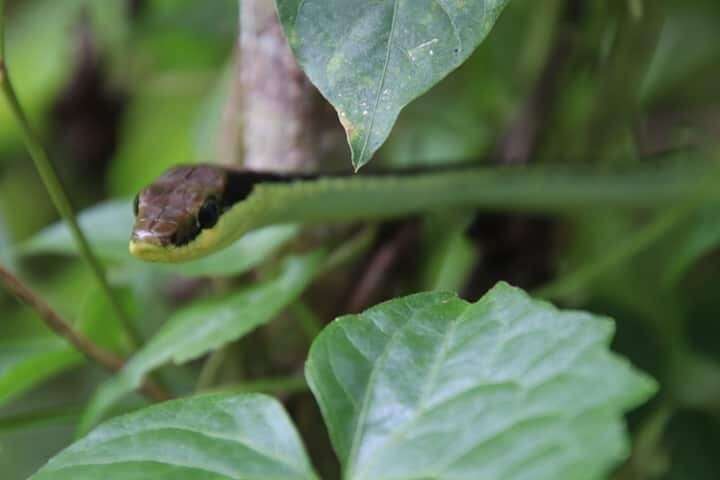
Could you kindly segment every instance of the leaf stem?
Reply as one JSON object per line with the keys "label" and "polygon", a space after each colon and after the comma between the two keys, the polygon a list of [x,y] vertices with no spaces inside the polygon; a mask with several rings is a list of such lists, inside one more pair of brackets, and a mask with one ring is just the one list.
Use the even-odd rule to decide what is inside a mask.
{"label": "leaf stem", "polygon": [[228,347],[227,345],[216,350],[205,360],[197,381],[196,387],[196,391],[206,390],[212,386],[216,379],[219,371],[228,356]]}
{"label": "leaf stem", "polygon": [[53,165],[50,161],[48,155],[39,138],[32,128],[22,107],[10,78],[9,71],[7,67],[5,51],[5,15],[4,0],[0,0],[0,88],[20,129],[22,137],[28,152],[34,163],[37,170],[54,205],[68,226],[83,258],[91,269],[100,286],[126,330],[131,341],[135,347],[140,344],[141,336],[110,287],[104,269],[98,260],[85,236],[79,226],[69,199]]}
{"label": "leaf stem", "polygon": [[[72,325],[63,318],[42,299],[5,268],[0,265],[0,280],[11,293],[38,313],[40,317],[49,328],[57,334],[65,339],[90,360],[95,362],[111,372],[116,372],[122,369],[125,361],[120,357],[96,344],[89,338],[82,333],[74,329]],[[167,400],[170,396],[154,382],[148,380],[143,383],[141,390],[149,399],[158,401]]]}

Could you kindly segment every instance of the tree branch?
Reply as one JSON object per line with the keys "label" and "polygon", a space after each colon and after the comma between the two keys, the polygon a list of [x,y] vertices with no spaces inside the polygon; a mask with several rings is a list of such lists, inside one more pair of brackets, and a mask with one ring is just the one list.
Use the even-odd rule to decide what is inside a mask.
{"label": "tree branch", "polygon": [[387,280],[387,276],[403,255],[412,245],[417,238],[418,232],[418,224],[414,220],[401,225],[397,231],[393,232],[392,236],[380,244],[367,263],[343,312],[356,313],[373,304],[373,299]]}
{"label": "tree branch", "polygon": [[232,60],[232,69],[230,82],[227,99],[223,108],[219,130],[217,136],[217,153],[218,163],[224,165],[236,165],[240,163],[242,146],[243,102],[244,91],[241,74],[241,57],[239,42],[233,53]]}
{"label": "tree branch", "polygon": [[[7,289],[21,301],[37,312],[40,317],[49,328],[70,343],[90,360],[100,365],[111,372],[116,372],[122,369],[124,365],[124,360],[115,354],[99,346],[83,334],[77,331],[42,299],[5,268],[0,265],[0,279]],[[152,381],[145,381],[140,389],[142,393],[151,400],[162,401],[170,398],[169,394]]]}
{"label": "tree branch", "polygon": [[241,84],[242,98],[244,164],[248,169],[282,171],[314,171],[320,162],[343,158],[342,154],[334,154],[342,147],[347,155],[347,149],[344,145],[344,136],[335,112],[324,100],[297,63],[285,36],[272,0],[242,0],[240,4],[239,71],[237,79]]}

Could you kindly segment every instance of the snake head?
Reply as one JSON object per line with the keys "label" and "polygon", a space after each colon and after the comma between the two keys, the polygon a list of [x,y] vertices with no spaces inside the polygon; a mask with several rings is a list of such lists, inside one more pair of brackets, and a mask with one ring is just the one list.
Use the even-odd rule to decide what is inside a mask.
{"label": "snake head", "polygon": [[[313,178],[308,175],[297,175],[291,176],[274,173],[229,169],[217,165],[200,164],[173,167],[148,186],[139,192],[134,203],[135,222],[131,235],[129,250],[135,256],[146,261],[171,262],[182,262],[208,255],[225,247],[250,228],[237,218],[234,222],[224,221],[237,204],[243,204],[258,183],[285,183],[300,179]],[[243,212],[239,206],[237,212]]]}
{"label": "snake head", "polygon": [[208,165],[175,166],[138,193],[134,203],[135,223],[131,234],[130,247],[131,254],[146,260],[163,260],[171,250],[182,248],[192,243],[204,229],[210,229],[216,224],[223,209],[223,196],[226,191],[227,174],[224,169]]}

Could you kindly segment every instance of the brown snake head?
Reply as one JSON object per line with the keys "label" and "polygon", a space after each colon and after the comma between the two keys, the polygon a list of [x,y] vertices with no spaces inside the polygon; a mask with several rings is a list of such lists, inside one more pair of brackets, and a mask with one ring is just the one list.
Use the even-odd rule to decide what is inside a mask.
{"label": "brown snake head", "polygon": [[161,248],[182,246],[190,242],[205,228],[212,228],[217,221],[223,207],[223,198],[226,188],[228,175],[224,169],[208,165],[189,165],[171,168],[137,195],[134,206],[135,222],[131,237],[130,248],[132,253],[142,257],[142,252]]}
{"label": "brown snake head", "polygon": [[[203,255],[203,246],[216,243],[222,235],[215,227],[222,215],[247,197],[258,182],[290,182],[293,177],[272,173],[236,170],[208,164],[174,166],[137,194],[134,204],[135,222],[131,235],[129,249],[133,255],[144,260],[165,262],[182,261]],[[194,244],[196,239],[203,244],[199,246]]]}

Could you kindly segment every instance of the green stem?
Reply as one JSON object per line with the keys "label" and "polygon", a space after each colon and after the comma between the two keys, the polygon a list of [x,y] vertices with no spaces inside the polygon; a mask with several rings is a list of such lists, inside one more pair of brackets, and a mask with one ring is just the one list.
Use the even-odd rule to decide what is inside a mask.
{"label": "green stem", "polygon": [[662,441],[666,428],[676,409],[674,405],[668,400],[664,400],[642,423],[637,430],[633,443],[632,453],[623,467],[619,469],[611,479],[616,480],[631,480],[658,478],[663,473],[665,465],[662,452]]}
{"label": "green stem", "polygon": [[377,235],[377,227],[370,227],[363,230],[348,240],[341,243],[340,246],[331,252],[321,269],[321,273],[326,273],[335,269],[348,263],[370,248]]}
{"label": "green stem", "polygon": [[704,179],[700,182],[691,196],[675,207],[661,214],[657,218],[628,237],[615,248],[598,259],[591,262],[532,292],[535,295],[550,299],[557,299],[567,297],[581,290],[601,275],[646,249],[688,216],[705,202],[707,193],[716,190],[717,182],[720,178],[720,171],[717,166],[708,171]]}
{"label": "green stem", "polygon": [[630,236],[617,247],[595,261],[591,262],[537,290],[532,294],[549,299],[557,299],[567,297],[581,290],[591,282],[604,273],[639,253],[660,238],[681,220],[687,214],[686,209],[676,209],[661,215],[655,220],[644,226]]}
{"label": "green stem", "polygon": [[593,114],[589,121],[589,129],[590,135],[586,150],[588,157],[605,162],[615,160],[619,162],[627,160],[626,156],[635,151],[633,138],[631,121],[636,118],[640,109],[641,87],[655,53],[663,23],[662,6],[657,2],[648,2],[644,10],[641,2],[622,0],[617,2],[610,2],[610,9],[616,11],[618,26],[606,63],[603,67],[599,77],[600,83]]}
{"label": "green stem", "polygon": [[55,169],[48,156],[39,138],[32,128],[22,107],[10,78],[5,59],[5,32],[4,25],[5,17],[4,0],[0,0],[0,88],[20,129],[24,143],[30,155],[50,197],[59,213],[67,224],[79,248],[81,254],[93,272],[101,288],[127,331],[132,342],[136,345],[140,344],[141,336],[127,315],[110,286],[102,266],[93,252],[87,239],[80,228],[68,197]]}
{"label": "green stem", "polygon": [[207,359],[203,365],[196,386],[196,391],[202,391],[210,388],[215,382],[219,371],[228,355],[228,347],[227,345],[214,351]]}

